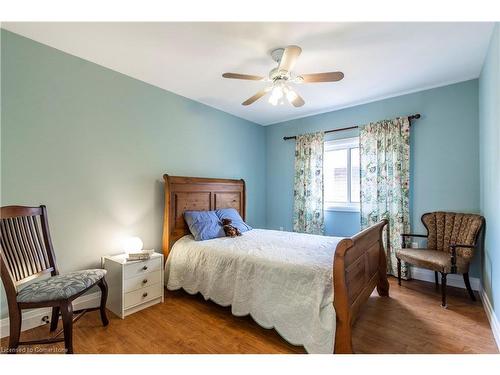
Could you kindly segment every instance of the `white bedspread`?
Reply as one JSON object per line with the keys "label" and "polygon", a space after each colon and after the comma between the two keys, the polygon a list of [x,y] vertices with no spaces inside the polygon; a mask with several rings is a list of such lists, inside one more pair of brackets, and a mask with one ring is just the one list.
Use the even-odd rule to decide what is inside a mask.
{"label": "white bedspread", "polygon": [[173,247],[166,264],[167,289],[174,290],[181,288],[192,294],[199,292],[206,298],[224,306],[231,305],[233,315],[240,316],[250,314],[257,323],[266,328],[275,328],[283,338],[295,345],[303,345],[308,353],[333,353],[335,330],[335,313],[333,305],[333,296],[332,273],[334,251],[341,238],[320,236],[279,231],[255,229],[235,238],[226,237],[197,242],[189,235],[178,240]]}

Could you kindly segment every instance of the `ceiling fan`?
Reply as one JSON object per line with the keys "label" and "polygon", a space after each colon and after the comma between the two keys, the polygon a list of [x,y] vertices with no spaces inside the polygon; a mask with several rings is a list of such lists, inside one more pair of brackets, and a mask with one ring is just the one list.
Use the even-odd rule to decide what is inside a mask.
{"label": "ceiling fan", "polygon": [[297,75],[292,72],[294,66],[302,50],[299,46],[291,45],[284,48],[279,48],[272,51],[271,56],[279,65],[270,71],[267,77],[235,73],[225,73],[221,76],[225,78],[260,81],[272,82],[271,86],[264,88],[241,104],[245,106],[250,105],[271,91],[269,101],[272,105],[283,104],[285,98],[296,107],[302,107],[305,103],[303,99],[290,85],[290,83],[298,84],[303,83],[334,82],[342,80],[345,75],[341,72],[333,72],[317,73]]}

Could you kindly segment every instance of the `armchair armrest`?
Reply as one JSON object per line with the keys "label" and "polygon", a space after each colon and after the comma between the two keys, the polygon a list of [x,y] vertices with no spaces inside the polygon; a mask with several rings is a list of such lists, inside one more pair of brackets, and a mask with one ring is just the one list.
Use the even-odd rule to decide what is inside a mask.
{"label": "armchair armrest", "polygon": [[457,258],[456,249],[457,247],[470,248],[474,248],[477,246],[475,245],[455,244],[450,244],[451,254],[451,271],[452,273],[456,273],[457,269],[456,264],[456,256]]}
{"label": "armchair armrest", "polygon": [[475,245],[456,244],[450,244],[450,248],[455,248],[459,247],[468,248],[474,248],[477,246]]}
{"label": "armchair armrest", "polygon": [[408,234],[405,233],[401,234],[403,248],[406,248],[406,238],[409,237],[414,237],[427,238],[428,236],[429,235],[415,234]]}

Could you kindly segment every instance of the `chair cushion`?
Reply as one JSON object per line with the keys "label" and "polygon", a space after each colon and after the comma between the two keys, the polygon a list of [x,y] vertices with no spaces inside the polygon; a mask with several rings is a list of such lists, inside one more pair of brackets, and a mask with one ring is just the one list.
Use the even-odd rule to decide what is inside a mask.
{"label": "chair cushion", "polygon": [[[405,248],[403,249],[396,250],[396,257],[401,260],[418,267],[429,269],[440,272],[447,273],[451,273],[451,255],[447,252],[430,249],[425,249]],[[468,272],[469,264],[469,260],[457,255],[457,260],[456,264],[457,268],[457,273],[464,273]]]}
{"label": "chair cushion", "polygon": [[106,270],[102,269],[90,269],[86,270],[73,272],[63,275],[59,275],[31,283],[21,290],[17,296],[17,302],[25,303],[34,302],[46,302],[67,299],[85,290],[96,283],[106,275]]}

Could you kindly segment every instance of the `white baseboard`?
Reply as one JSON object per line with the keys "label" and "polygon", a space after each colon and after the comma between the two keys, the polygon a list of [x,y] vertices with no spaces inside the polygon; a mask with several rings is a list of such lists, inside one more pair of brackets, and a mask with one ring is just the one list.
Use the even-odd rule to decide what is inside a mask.
{"label": "white baseboard", "polygon": [[[415,267],[411,267],[411,277],[418,280],[430,282],[434,283],[435,281],[434,271],[419,268]],[[465,285],[464,283],[463,276],[459,274],[448,274],[447,279],[447,285],[451,286],[465,289]],[[470,277],[471,288],[476,291],[481,291],[481,286],[480,279],[478,278]],[[441,278],[438,276],[439,283],[441,282]]]}
{"label": "white baseboard", "polygon": [[488,318],[495,341],[500,352],[500,323],[498,319],[493,310],[491,303],[487,294],[483,287],[481,285],[481,289],[479,294],[485,311]]}
{"label": "white baseboard", "polygon": [[[22,315],[22,321],[21,330],[23,331],[47,324],[50,320],[51,314],[51,308],[41,308],[35,309],[25,310]],[[96,292],[78,297],[73,303],[73,309],[77,310],[99,306],[100,301],[101,291]],[[0,320],[0,336],[1,338],[9,336],[9,317]],[[41,320],[47,315],[50,319],[46,321]]]}

